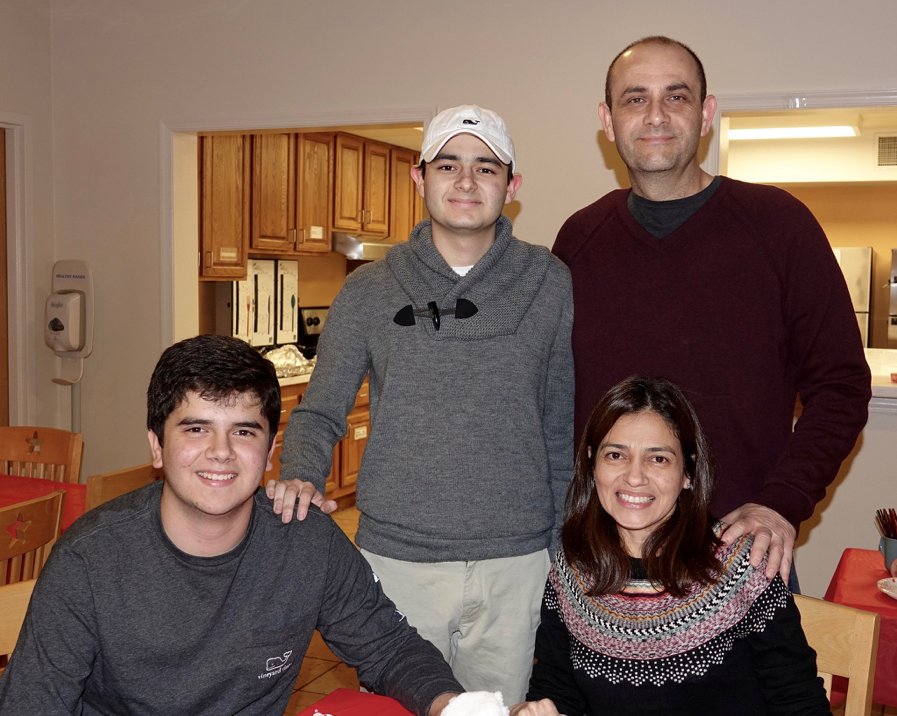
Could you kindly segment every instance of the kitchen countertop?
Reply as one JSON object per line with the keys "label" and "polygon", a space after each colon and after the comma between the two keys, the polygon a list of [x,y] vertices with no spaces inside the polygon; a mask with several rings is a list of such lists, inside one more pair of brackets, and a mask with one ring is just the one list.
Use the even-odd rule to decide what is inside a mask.
{"label": "kitchen countertop", "polygon": [[872,372],[872,388],[873,398],[897,398],[897,383],[891,382],[890,377],[891,373],[897,373],[897,350],[865,348],[866,358]]}
{"label": "kitchen countertop", "polygon": [[[897,398],[897,383],[891,382],[890,377],[891,372],[897,373],[897,350],[885,349],[876,349],[866,348],[866,357],[872,371],[872,387],[873,397],[884,398]],[[312,374],[310,373],[279,379],[279,383],[282,387],[292,385],[308,383]]]}
{"label": "kitchen countertop", "polygon": [[[308,383],[312,373],[301,374],[301,375],[284,378],[279,378],[278,381],[281,387],[299,384]],[[897,390],[895,390],[895,397],[897,397]],[[897,388],[897,384],[895,384],[895,388]]]}

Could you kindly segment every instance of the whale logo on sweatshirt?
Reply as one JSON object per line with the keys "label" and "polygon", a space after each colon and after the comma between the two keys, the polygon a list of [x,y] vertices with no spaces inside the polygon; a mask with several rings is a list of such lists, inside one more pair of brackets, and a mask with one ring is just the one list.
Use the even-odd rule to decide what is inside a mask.
{"label": "whale logo on sweatshirt", "polygon": [[291,650],[283,653],[283,657],[273,657],[268,659],[266,663],[266,671],[271,671],[283,667],[287,662],[293,652]]}

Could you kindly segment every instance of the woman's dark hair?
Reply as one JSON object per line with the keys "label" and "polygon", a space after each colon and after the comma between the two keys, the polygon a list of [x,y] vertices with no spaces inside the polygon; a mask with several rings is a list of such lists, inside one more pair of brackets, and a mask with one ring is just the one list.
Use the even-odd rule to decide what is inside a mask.
{"label": "woman's dark hair", "polygon": [[206,400],[225,401],[247,393],[254,395],[259,401],[262,415],[267,419],[270,442],[275,439],[280,419],[281,401],[280,388],[273,364],[242,340],[230,337],[205,334],[176,343],[164,351],[155,368],[147,392],[147,428],[156,434],[160,444],[164,444],[164,427],[168,417],[182,402],[188,392],[194,392]]}
{"label": "woman's dark hair", "polygon": [[662,585],[672,596],[683,597],[692,583],[710,584],[718,578],[722,568],[715,554],[720,542],[713,532],[710,506],[713,489],[713,465],[708,443],[691,403],[677,386],[663,378],[631,377],[611,388],[594,409],[587,424],[578,449],[573,480],[567,492],[567,517],[560,532],[566,561],[594,580],[588,593],[593,596],[620,592],[631,578],[631,563],[619,535],[616,521],[601,505],[594,482],[595,464],[602,441],[621,417],[650,411],[663,418],[680,441],[685,474],[690,480],[692,488],[681,491],[673,512],[665,522],[659,525],[645,543],[642,558],[645,569],[652,582]]}

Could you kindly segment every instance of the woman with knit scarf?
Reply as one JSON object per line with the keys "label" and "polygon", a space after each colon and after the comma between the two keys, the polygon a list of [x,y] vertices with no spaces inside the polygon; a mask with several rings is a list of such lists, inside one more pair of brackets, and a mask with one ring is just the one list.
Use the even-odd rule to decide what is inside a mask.
{"label": "woman with knit scarf", "polygon": [[710,517],[713,471],[709,446],[691,404],[679,388],[664,379],[634,377],[617,384],[597,405],[584,431],[568,496],[568,515],[561,530],[562,544],[548,578],[536,644],[536,659],[526,703],[513,706],[511,716],[698,714],[702,716],[818,715],[830,713],[821,679],[816,674],[815,654],[807,643],[793,598],[780,577],[765,578],[766,560],[756,569],[748,561],[753,537],[745,536],[728,547],[718,538],[723,526]]}

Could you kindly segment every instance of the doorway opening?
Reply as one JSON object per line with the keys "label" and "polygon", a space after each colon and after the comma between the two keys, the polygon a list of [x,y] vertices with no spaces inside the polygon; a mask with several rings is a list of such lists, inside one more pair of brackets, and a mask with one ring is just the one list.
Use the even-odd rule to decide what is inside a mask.
{"label": "doorway opening", "polygon": [[[889,344],[890,286],[893,249],[897,249],[897,107],[857,107],[811,109],[725,111],[721,113],[719,131],[719,172],[734,179],[774,185],[786,190],[805,204],[820,223],[833,247],[850,249],[871,247],[871,267],[864,267],[867,287],[855,297],[855,308],[869,348],[897,347]],[[850,136],[757,138],[757,134],[834,134],[836,130]],[[850,286],[859,281],[846,267],[848,252],[837,251]],[[738,133],[755,135],[748,138],[737,138]]]}
{"label": "doorway opening", "polygon": [[161,165],[162,202],[161,207],[162,349],[183,338],[196,334],[201,321],[198,291],[197,250],[199,244],[198,167],[198,136],[213,133],[307,132],[311,131],[328,132],[342,131],[389,144],[419,149],[422,139],[422,128],[437,114],[434,107],[395,110],[361,111],[282,117],[275,120],[254,118],[234,119],[220,122],[163,123],[161,135],[162,160]]}

